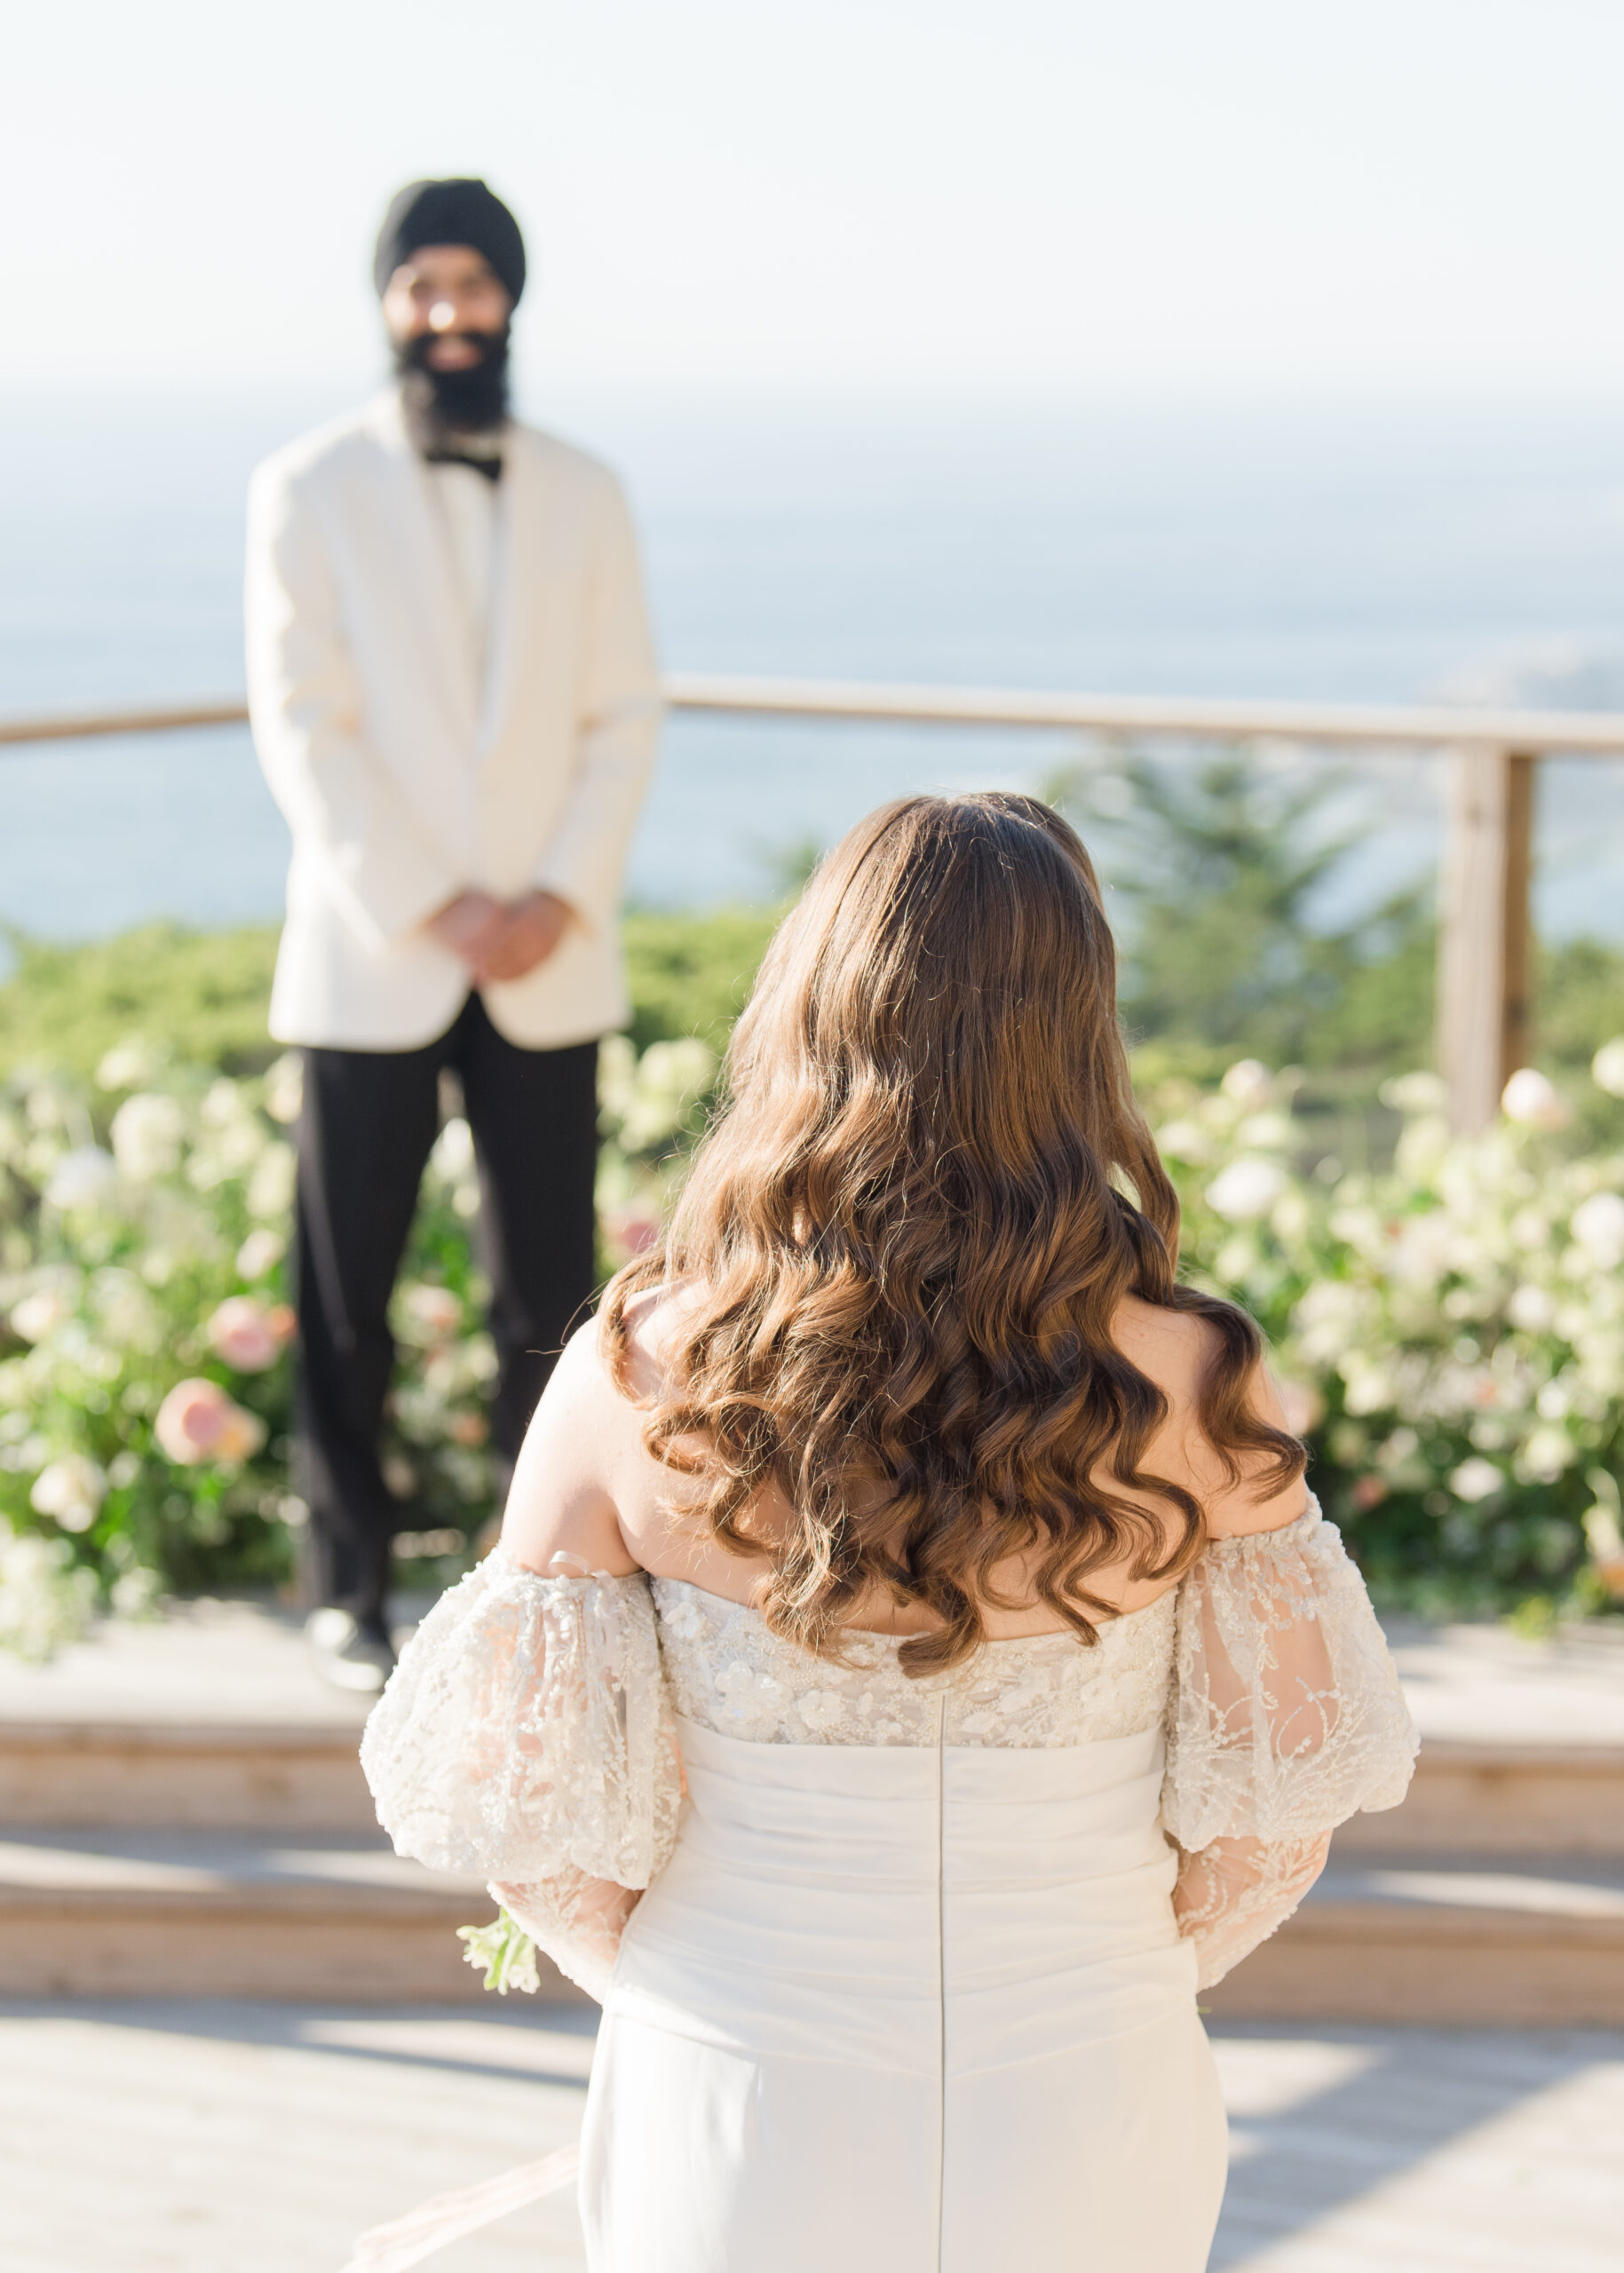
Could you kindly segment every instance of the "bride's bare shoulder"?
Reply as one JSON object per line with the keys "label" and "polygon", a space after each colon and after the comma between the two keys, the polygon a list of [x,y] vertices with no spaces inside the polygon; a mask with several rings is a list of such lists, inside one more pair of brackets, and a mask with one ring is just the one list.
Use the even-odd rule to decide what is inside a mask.
{"label": "bride's bare shoulder", "polygon": [[[1303,1513],[1308,1495],[1300,1474],[1279,1486],[1269,1480],[1270,1460],[1265,1453],[1242,1453],[1240,1479],[1232,1478],[1226,1463],[1200,1424],[1199,1410],[1208,1374],[1221,1348],[1218,1331],[1198,1313],[1170,1310],[1129,1296],[1113,1319],[1113,1336],[1123,1354],[1161,1390],[1168,1402],[1168,1416],[1145,1463],[1194,1492],[1206,1509],[1208,1532],[1216,1538],[1263,1532],[1281,1527]],[[1278,1388],[1264,1360],[1260,1358],[1246,1386],[1246,1405],[1251,1417],[1285,1434],[1286,1418]]]}
{"label": "bride's bare shoulder", "polygon": [[605,1329],[600,1323],[599,1363],[623,1384],[622,1392],[641,1404],[657,1400],[669,1391],[684,1327],[692,1316],[698,1301],[696,1290],[665,1282],[634,1295],[623,1308],[615,1350],[610,1351],[600,1340]]}

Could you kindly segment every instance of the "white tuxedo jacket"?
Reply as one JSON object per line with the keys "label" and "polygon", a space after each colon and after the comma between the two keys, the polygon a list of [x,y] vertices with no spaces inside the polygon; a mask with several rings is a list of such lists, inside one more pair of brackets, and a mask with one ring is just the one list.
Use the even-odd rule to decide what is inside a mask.
{"label": "white tuxedo jacket", "polygon": [[466,967],[420,930],[424,920],[465,887],[509,899],[542,886],[566,899],[580,915],[551,957],[524,979],[484,989],[491,1018],[512,1041],[549,1048],[597,1037],[629,1016],[616,922],[625,851],[654,756],[659,687],[632,527],[616,479],[595,461],[530,427],[509,425],[497,498],[497,552],[487,668],[479,685],[441,520],[393,391],[289,446],[257,469],[250,490],[246,610],[250,709],[258,758],[294,836],[287,915],[274,978],[270,1032],[284,1042],[377,1049],[415,1049],[447,1029],[469,990]]}

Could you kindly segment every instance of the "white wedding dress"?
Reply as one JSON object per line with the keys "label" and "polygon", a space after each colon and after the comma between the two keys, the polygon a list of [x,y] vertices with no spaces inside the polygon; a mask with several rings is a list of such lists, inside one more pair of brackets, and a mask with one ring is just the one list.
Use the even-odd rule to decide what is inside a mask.
{"label": "white wedding dress", "polygon": [[1360,1580],[1315,1505],[1279,1532],[1215,1544],[1173,1592],[1103,1627],[1092,1649],[1065,1634],[995,1642],[946,1675],[909,1680],[889,1636],[853,1635],[844,1664],[813,1657],[777,1638],[755,1612],[669,1578],[542,1578],[495,1554],[425,1619],[369,1722],[361,1756],[399,1851],[496,1881],[537,1943],[605,2004],[583,2128],[580,2208],[595,2273],[1201,2273],[1225,2180],[1226,2123],[1195,1997],[1276,1928],[1313,1879],[1328,1831],[1355,1810],[1396,1805],[1411,1775],[1415,1734]]}

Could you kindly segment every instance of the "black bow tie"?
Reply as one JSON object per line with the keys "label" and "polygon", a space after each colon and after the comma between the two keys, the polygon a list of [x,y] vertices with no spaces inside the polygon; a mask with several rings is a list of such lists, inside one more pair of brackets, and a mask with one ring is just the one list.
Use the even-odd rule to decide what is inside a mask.
{"label": "black bow tie", "polygon": [[446,464],[464,466],[480,474],[494,485],[501,479],[503,462],[500,455],[476,455],[442,448],[424,452],[425,463],[435,465]]}

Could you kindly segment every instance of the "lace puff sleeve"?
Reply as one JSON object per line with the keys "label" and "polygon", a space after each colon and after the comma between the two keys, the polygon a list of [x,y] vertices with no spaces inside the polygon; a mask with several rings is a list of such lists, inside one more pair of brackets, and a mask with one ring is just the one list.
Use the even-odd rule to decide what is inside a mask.
{"label": "lace puff sleeve", "polygon": [[437,1603],[408,1643],[365,1729],[360,1756],[379,1817],[399,1851],[440,1870],[479,1873],[561,1969],[601,1997],[626,1916],[669,1857],[675,1841],[681,1772],[647,1580],[643,1577],[540,1577],[497,1551]]}
{"label": "lace puff sleeve", "polygon": [[1306,1514],[1279,1531],[1215,1542],[1182,1583],[1161,1821],[1183,1852],[1175,1903],[1182,1931],[1195,1942],[1202,1985],[1219,1979],[1290,1915],[1322,1867],[1332,1829],[1357,1811],[1390,1809],[1405,1797],[1419,1740],[1365,1588],[1339,1537],[1311,1498]]}

